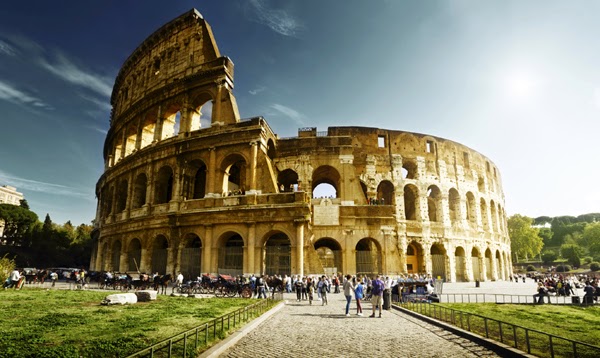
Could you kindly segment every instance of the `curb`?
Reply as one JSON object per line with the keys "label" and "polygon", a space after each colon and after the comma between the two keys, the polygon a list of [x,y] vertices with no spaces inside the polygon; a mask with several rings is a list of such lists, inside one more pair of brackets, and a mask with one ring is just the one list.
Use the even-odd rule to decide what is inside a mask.
{"label": "curb", "polygon": [[219,357],[221,354],[234,345],[241,339],[274,314],[280,310],[288,303],[284,300],[264,314],[250,322],[239,330],[233,333],[226,338],[199,355],[198,358],[212,358]]}
{"label": "curb", "polygon": [[464,330],[458,327],[453,326],[429,317],[406,309],[395,305],[391,306],[396,310],[451,332],[461,337],[469,340],[494,352],[503,357],[520,357],[533,358],[537,357],[502,343],[484,337],[469,331]]}

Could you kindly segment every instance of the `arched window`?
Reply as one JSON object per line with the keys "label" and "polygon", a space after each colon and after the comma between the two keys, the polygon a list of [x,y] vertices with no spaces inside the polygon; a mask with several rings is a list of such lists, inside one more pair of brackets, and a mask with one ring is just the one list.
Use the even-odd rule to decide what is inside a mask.
{"label": "arched window", "polygon": [[452,187],[449,191],[449,213],[450,219],[452,224],[457,224],[460,220],[460,198],[459,194],[457,190],[453,188]]}
{"label": "arched window", "polygon": [[223,162],[221,167],[224,174],[223,181],[223,193],[227,195],[245,192],[246,168],[246,163],[243,157],[237,154],[234,154],[227,157]]}
{"label": "arched window", "polygon": [[356,273],[372,276],[381,273],[382,262],[381,251],[377,241],[371,238],[362,238],[357,244],[355,248],[356,252]]}
{"label": "arched window", "polygon": [[127,252],[128,256],[128,266],[127,271],[135,271],[139,272],[139,270],[141,259],[141,253],[142,249],[140,241],[137,238],[132,240],[130,244]]}
{"label": "arched window", "polygon": [[162,235],[158,235],[155,239],[153,244],[152,255],[152,272],[155,273],[157,272],[162,275],[166,273],[167,269],[167,265],[168,249],[169,245],[166,237]]}
{"label": "arched window", "polygon": [[294,191],[295,186],[297,189],[298,179],[298,174],[294,170],[290,169],[286,169],[279,173],[278,178],[279,188],[280,192],[289,192]]}
{"label": "arched window", "polygon": [[314,246],[323,268],[323,270],[326,274],[331,275],[336,274],[342,270],[342,252],[341,247],[335,239],[331,238],[321,238],[315,242]]}
{"label": "arched window", "polygon": [[468,220],[469,225],[474,226],[476,226],[476,213],[475,198],[472,192],[468,191],[466,197],[467,197],[466,204],[467,222]]}
{"label": "arched window", "polygon": [[181,267],[180,269],[185,278],[186,277],[195,278],[201,275],[202,244],[200,238],[196,234],[190,233],[183,238],[184,246],[181,250]]}
{"label": "arched window", "polygon": [[265,269],[264,273],[268,275],[291,275],[291,243],[287,235],[280,233],[276,233],[269,237],[265,244]]}
{"label": "arched window", "polygon": [[384,180],[378,185],[377,192],[377,200],[380,205],[394,205],[394,185],[390,181]]}
{"label": "arched window", "polygon": [[243,274],[243,250],[244,242],[241,236],[235,233],[228,233],[221,239],[222,245],[219,250],[219,264],[218,271],[220,274],[239,275]]}
{"label": "arched window", "polygon": [[146,204],[147,179],[146,175],[143,173],[139,173],[136,178],[133,190],[132,208],[136,209],[141,207]]}
{"label": "arched window", "polygon": [[441,203],[441,193],[438,187],[433,185],[428,188],[428,198],[427,196],[429,221],[434,222],[442,222]]}
{"label": "arched window", "polygon": [[156,178],[155,191],[155,203],[158,204],[168,203],[172,199],[173,183],[173,173],[172,169],[168,166],[163,166],[159,171]]}
{"label": "arched window", "polygon": [[419,209],[418,200],[418,190],[416,186],[409,184],[404,187],[404,200],[405,220],[419,220],[418,213],[418,207]]}
{"label": "arched window", "polygon": [[127,180],[123,180],[119,183],[117,191],[117,213],[119,213],[123,212],[126,208],[127,201],[128,197],[128,184]]}
{"label": "arched window", "polygon": [[417,163],[412,160],[403,160],[402,167],[402,175],[404,179],[416,179],[417,177]]}
{"label": "arched window", "polygon": [[313,198],[324,197],[331,197],[335,198],[339,197],[339,189],[340,175],[336,168],[326,165],[318,167],[313,173],[312,178],[312,186]]}

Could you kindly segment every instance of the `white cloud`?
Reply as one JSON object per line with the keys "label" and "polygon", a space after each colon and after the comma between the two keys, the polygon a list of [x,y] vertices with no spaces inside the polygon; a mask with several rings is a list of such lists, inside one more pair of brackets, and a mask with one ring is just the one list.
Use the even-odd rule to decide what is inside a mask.
{"label": "white cloud", "polygon": [[38,108],[53,109],[52,107],[45,103],[43,101],[20,90],[8,83],[0,81],[0,99],[2,99],[12,103],[29,109],[33,106]]}
{"label": "white cloud", "polygon": [[41,66],[57,76],[69,82],[82,87],[87,88],[103,96],[107,97],[111,97],[112,87],[110,80],[96,74],[84,70],[78,67],[74,64],[64,55],[58,52],[54,63],[50,63],[44,59],[40,57],[39,62]]}
{"label": "white cloud", "polygon": [[108,129],[102,128],[97,126],[89,125],[91,126],[86,126],[84,127],[100,133],[104,135],[107,135],[108,133]]}
{"label": "white cloud", "polygon": [[81,98],[82,98],[96,105],[102,110],[107,112],[111,112],[112,107],[109,100],[102,100],[83,94],[79,94]]}
{"label": "white cloud", "polygon": [[250,3],[254,10],[258,18],[256,19],[251,19],[259,23],[264,24],[276,32],[285,36],[295,36],[302,27],[301,24],[284,10],[272,9],[268,7],[265,0],[250,0]]}
{"label": "white cloud", "polygon": [[1,40],[0,41],[0,52],[1,54],[5,54],[11,56],[16,56],[17,51],[9,44]]}
{"label": "white cloud", "polygon": [[249,91],[249,92],[251,95],[255,95],[266,90],[266,87],[262,86],[260,86],[256,88]]}
{"label": "white cloud", "polygon": [[31,191],[63,196],[69,196],[90,199],[90,194],[67,186],[43,182],[17,177],[4,172],[0,171],[0,182],[16,187],[18,191],[28,190]]}
{"label": "white cloud", "polygon": [[295,122],[301,125],[305,125],[303,120],[305,116],[299,112],[293,109],[283,105],[279,104],[273,104],[269,107],[271,108],[291,119]]}

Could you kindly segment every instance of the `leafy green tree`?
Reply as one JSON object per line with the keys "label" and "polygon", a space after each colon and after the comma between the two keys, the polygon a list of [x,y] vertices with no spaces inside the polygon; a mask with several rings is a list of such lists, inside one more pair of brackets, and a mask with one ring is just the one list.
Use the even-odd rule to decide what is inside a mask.
{"label": "leafy green tree", "polygon": [[581,256],[583,255],[583,251],[579,245],[575,244],[563,244],[560,249],[561,255],[563,258],[567,259],[570,264],[575,267],[579,267],[581,263]]}
{"label": "leafy green tree", "polygon": [[515,254],[515,262],[518,262],[518,257],[533,257],[539,254],[543,246],[543,241],[539,234],[539,229],[532,227],[533,219],[517,214],[512,216],[508,220],[508,231],[511,242],[511,249],[514,256]]}
{"label": "leafy green tree", "polygon": [[543,227],[544,228],[539,228],[539,235],[542,239],[545,246],[547,246],[551,245],[551,241],[553,234],[551,228]]}
{"label": "leafy green tree", "polygon": [[587,225],[584,230],[582,236],[582,245],[586,246],[589,250],[592,255],[600,255],[600,222],[595,222]]}
{"label": "leafy green tree", "polygon": [[0,204],[0,221],[4,221],[4,235],[8,245],[21,245],[23,237],[34,223],[38,221],[37,215],[33,212],[23,207],[9,204]]}
{"label": "leafy green tree", "polygon": [[541,257],[542,257],[542,262],[545,264],[550,264],[554,262],[558,257],[558,254],[554,251],[550,250],[545,252],[544,252]]}
{"label": "leafy green tree", "polygon": [[0,282],[4,283],[16,266],[14,259],[11,259],[7,257],[9,255],[4,255],[0,260]]}
{"label": "leafy green tree", "polygon": [[29,210],[30,208],[27,201],[28,200],[22,199],[20,201],[20,207],[24,208]]}

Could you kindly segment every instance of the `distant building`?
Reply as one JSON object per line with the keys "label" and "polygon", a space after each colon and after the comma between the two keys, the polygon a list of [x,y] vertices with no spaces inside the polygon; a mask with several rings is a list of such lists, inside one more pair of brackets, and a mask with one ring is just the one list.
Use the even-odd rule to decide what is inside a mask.
{"label": "distant building", "polygon": [[[16,191],[16,188],[8,185],[0,186],[0,204],[5,204],[20,205],[20,200],[23,200],[24,198],[23,194]],[[0,237],[3,237],[4,222],[0,219]]]}

